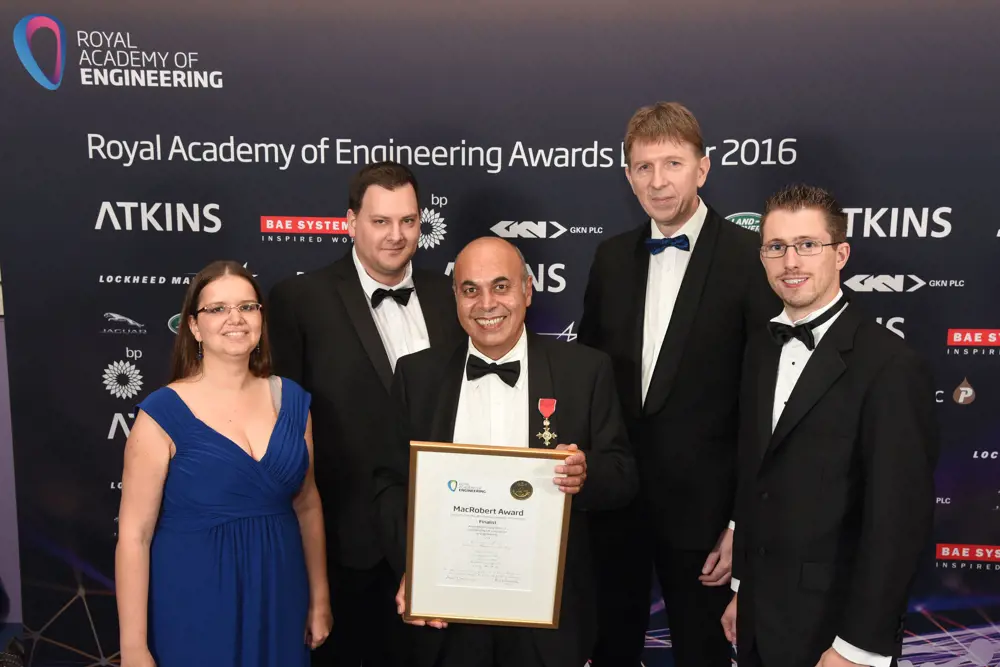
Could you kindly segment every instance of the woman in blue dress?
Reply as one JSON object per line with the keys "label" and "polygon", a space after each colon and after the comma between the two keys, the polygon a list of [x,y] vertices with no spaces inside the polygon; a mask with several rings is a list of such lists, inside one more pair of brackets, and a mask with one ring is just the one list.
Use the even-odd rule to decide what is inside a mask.
{"label": "woman in blue dress", "polygon": [[307,667],[310,650],[324,642],[332,627],[322,511],[313,475],[310,395],[293,381],[271,375],[270,352],[260,289],[250,274],[236,262],[213,262],[191,282],[182,311],[186,317],[174,344],[172,381],[143,400],[125,448],[116,568],[122,667]]}

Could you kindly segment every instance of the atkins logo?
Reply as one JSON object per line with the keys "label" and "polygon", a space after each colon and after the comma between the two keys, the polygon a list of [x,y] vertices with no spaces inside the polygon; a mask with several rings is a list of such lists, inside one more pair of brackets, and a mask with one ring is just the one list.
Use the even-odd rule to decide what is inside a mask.
{"label": "atkins logo", "polygon": [[[13,39],[15,50],[19,59],[26,70],[37,83],[48,90],[55,90],[59,88],[62,82],[65,71],[66,49],[66,33],[61,23],[54,16],[39,14],[24,16],[16,25],[13,32]],[[32,49],[32,42],[33,38],[39,30],[47,30],[55,35],[55,47],[54,70],[51,76],[45,73],[36,58]]]}

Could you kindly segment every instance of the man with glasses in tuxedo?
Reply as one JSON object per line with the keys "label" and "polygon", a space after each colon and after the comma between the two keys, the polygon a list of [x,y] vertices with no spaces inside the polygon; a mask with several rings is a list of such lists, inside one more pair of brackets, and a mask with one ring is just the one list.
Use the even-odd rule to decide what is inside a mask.
{"label": "man with glasses in tuxedo", "polygon": [[939,450],[932,378],[923,360],[899,337],[880,326],[842,293],[840,273],[850,256],[846,217],[836,199],[820,188],[799,185],[785,189],[768,199],[761,222],[761,258],[771,285],[785,309],[749,342],[742,381],[738,487],[735,514],[732,587],[737,593],[721,620],[728,639],[737,644],[739,667],[889,667],[900,655],[909,591],[932,527],[935,496],[933,473]]}

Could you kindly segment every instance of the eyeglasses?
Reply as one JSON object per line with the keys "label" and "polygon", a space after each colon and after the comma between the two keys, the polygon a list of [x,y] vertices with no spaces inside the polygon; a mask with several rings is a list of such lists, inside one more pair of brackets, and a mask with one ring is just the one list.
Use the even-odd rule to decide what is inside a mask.
{"label": "eyeglasses", "polygon": [[806,240],[793,244],[772,243],[762,246],[760,250],[761,255],[766,258],[782,258],[786,253],[788,248],[794,247],[799,256],[806,256],[817,255],[822,252],[824,247],[837,245],[841,242],[821,243],[815,240]]}
{"label": "eyeglasses", "polygon": [[224,315],[228,316],[232,309],[236,309],[242,314],[246,315],[254,312],[258,312],[262,309],[262,305],[258,303],[244,303],[236,305],[220,304],[215,304],[198,309],[194,313],[204,313],[213,316]]}

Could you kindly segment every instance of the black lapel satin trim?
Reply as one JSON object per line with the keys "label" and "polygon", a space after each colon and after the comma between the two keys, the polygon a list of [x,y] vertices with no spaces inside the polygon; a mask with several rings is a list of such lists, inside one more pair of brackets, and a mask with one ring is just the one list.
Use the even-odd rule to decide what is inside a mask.
{"label": "black lapel satin trim", "polygon": [[662,409],[670,393],[683,354],[684,346],[691,329],[701,301],[701,297],[714,255],[722,220],[710,208],[693,250],[679,290],[677,298],[654,369],[643,410],[643,414],[654,414]]}
{"label": "black lapel satin trim", "polygon": [[758,460],[762,459],[770,444],[772,437],[772,427],[774,400],[781,351],[782,347],[769,336],[760,340],[759,363],[757,370],[757,432]]}
{"label": "black lapel satin trim", "polygon": [[439,345],[445,340],[448,318],[457,319],[456,305],[453,296],[445,299],[439,291],[429,289],[424,281],[427,274],[421,270],[414,269],[412,276],[415,289],[418,297],[430,344]]}
{"label": "black lapel satin trim", "polygon": [[353,254],[349,253],[336,263],[338,277],[337,286],[351,322],[379,377],[388,392],[392,379],[392,369],[383,343],[379,334],[353,261]]}
{"label": "black lapel satin trim", "polygon": [[[559,397],[554,394],[554,387],[549,355],[545,349],[545,345],[539,336],[528,333],[528,380],[529,402],[528,434],[529,448],[545,448],[544,441],[537,435],[543,432],[543,417],[539,410],[539,399],[546,398],[555,398],[557,402],[555,411],[550,419],[549,430],[558,436],[558,419],[559,411],[565,407],[559,404]],[[552,441],[550,448],[554,448],[560,441],[557,439]]]}
{"label": "black lapel satin trim", "polygon": [[439,399],[436,403],[437,406],[432,424],[432,436],[436,442],[454,442],[454,433],[461,388],[464,377],[466,362],[468,355],[468,339],[464,339],[456,348],[446,364],[439,389]]}
{"label": "black lapel satin trim", "polygon": [[849,305],[833,324],[820,341],[797,382],[780,417],[770,441],[765,457],[772,455],[778,449],[795,427],[827,392],[847,368],[841,353],[852,348],[854,337],[861,320],[860,313],[857,307]]}
{"label": "black lapel satin trim", "polygon": [[630,395],[622,398],[628,401],[628,406],[633,416],[638,417],[642,415],[642,356],[644,317],[650,254],[644,242],[651,237],[650,221],[648,219],[644,226],[638,230],[632,258],[631,291],[633,298],[633,316],[631,324],[632,356],[635,370]]}

